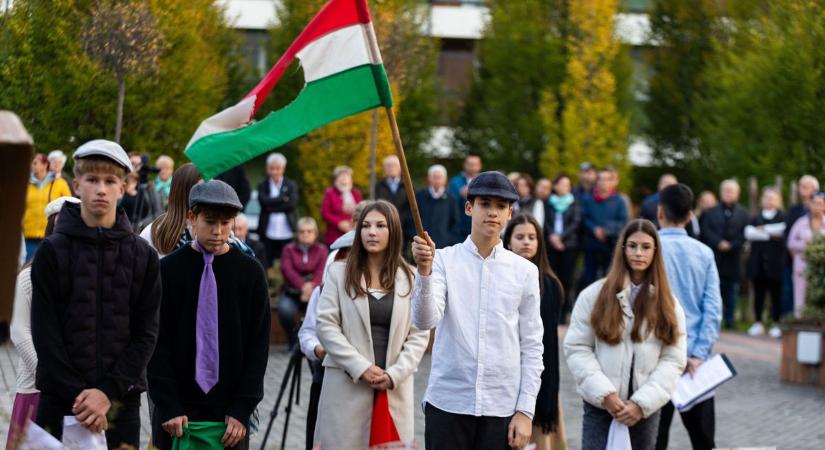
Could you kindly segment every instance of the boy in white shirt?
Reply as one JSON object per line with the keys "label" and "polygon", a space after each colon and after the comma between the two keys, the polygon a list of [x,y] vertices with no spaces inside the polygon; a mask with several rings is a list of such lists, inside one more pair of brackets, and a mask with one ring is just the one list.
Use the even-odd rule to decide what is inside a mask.
{"label": "boy in white shirt", "polygon": [[471,235],[462,243],[438,250],[429,235],[413,240],[413,255],[419,271],[413,295],[413,325],[423,330],[437,327],[431,374],[425,398],[425,445],[428,450],[457,449],[496,449],[523,448],[530,440],[533,415],[542,372],[543,328],[539,312],[539,277],[536,265],[504,248],[499,235],[512,215],[512,205],[518,198],[516,190],[502,173],[486,172],[477,176],[469,185],[465,213],[472,218]]}

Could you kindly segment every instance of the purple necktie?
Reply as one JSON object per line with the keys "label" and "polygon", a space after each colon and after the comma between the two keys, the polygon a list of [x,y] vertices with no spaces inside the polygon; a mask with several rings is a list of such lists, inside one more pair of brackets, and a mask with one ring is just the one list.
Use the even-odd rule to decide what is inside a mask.
{"label": "purple necktie", "polygon": [[214,254],[206,252],[196,239],[193,243],[203,256],[204,267],[200,283],[197,308],[196,327],[195,331],[196,341],[195,379],[198,385],[206,395],[217,383],[219,371],[218,309],[218,298],[216,281],[212,265]]}

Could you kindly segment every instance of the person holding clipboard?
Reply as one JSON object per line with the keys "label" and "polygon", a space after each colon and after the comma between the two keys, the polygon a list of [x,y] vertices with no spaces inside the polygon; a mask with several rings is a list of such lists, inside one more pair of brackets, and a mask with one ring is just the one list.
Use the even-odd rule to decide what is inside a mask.
{"label": "person holding clipboard", "polygon": [[[662,253],[671,289],[680,302],[685,312],[687,324],[687,372],[694,375],[698,367],[711,356],[713,346],[719,336],[722,305],[719,277],[713,252],[710,248],[701,242],[688,236],[684,227],[690,220],[693,194],[689,187],[683,184],[676,184],[661,190],[657,215],[661,228],[659,232],[662,248]],[[679,413],[687,430],[694,450],[709,450],[715,448],[715,423],[714,400],[713,396],[698,403],[688,410]],[[665,450],[668,446],[669,432],[675,407],[669,401],[662,409],[656,450]]]}

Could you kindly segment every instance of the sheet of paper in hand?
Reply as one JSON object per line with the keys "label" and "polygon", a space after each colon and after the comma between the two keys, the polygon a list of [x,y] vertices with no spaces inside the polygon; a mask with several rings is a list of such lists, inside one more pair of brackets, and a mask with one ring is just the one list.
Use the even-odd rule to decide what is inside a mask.
{"label": "sheet of paper in hand", "polygon": [[105,434],[103,431],[95,433],[89,430],[76,420],[75,416],[64,416],[63,438],[62,439],[64,446],[69,449],[100,450],[108,450]]}
{"label": "sheet of paper in hand", "polygon": [[686,411],[692,408],[694,405],[711,397],[717,387],[731,379],[737,374],[736,370],[725,354],[716,354],[699,366],[693,376],[688,373],[683,374],[673,395],[672,402],[678,411]]}

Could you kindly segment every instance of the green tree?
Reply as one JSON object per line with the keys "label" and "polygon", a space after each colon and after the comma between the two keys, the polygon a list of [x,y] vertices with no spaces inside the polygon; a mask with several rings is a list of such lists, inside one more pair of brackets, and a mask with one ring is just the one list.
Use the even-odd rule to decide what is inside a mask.
{"label": "green tree", "polygon": [[616,168],[626,181],[630,166],[627,155],[628,141],[628,116],[618,108],[622,97],[619,93],[614,72],[620,48],[613,35],[613,22],[617,9],[617,0],[595,0],[590,2],[570,2],[569,7],[570,36],[567,43],[569,58],[566,68],[567,77],[561,87],[560,92],[545,91],[540,109],[542,122],[548,133],[546,148],[541,158],[541,168],[546,173],[553,173],[559,170],[574,174],[579,163],[586,160],[598,166],[610,165]]}
{"label": "green tree", "polygon": [[[70,149],[89,139],[114,136],[118,83],[83,52],[82,33],[89,23],[94,2],[89,0],[16,0],[5,16],[0,36],[0,108],[13,110],[20,116],[33,136],[37,146],[45,151],[54,148]],[[237,35],[225,22],[223,12],[212,0],[149,0],[149,6],[166,44],[166,49],[160,57],[156,74],[126,76],[126,82],[130,87],[125,95],[125,104],[136,106],[124,110],[124,132],[121,142],[128,150],[147,151],[154,154],[167,153],[180,160],[185,145],[200,121],[212,114],[224,103],[227,88],[241,72],[231,59],[238,55],[240,43]]]}
{"label": "green tree", "polygon": [[566,51],[564,44],[567,11],[566,0],[525,0],[516,2],[500,0],[491,0],[490,5],[490,19],[478,44],[478,66],[469,95],[456,128],[456,147],[461,153],[472,152],[481,154],[486,166],[500,170],[518,170],[538,175],[537,161],[546,143],[546,133],[539,114],[542,92],[557,91],[565,77]]}
{"label": "green tree", "polygon": [[788,180],[806,172],[821,173],[825,167],[825,129],[822,118],[825,103],[825,2],[818,0],[773,0],[759,16],[733,22],[734,33],[729,41],[719,43],[719,57],[705,73],[706,92],[701,98],[696,116],[702,148],[702,168],[718,176],[758,176],[762,183],[770,183],[776,175],[784,175]]}
{"label": "green tree", "polygon": [[[399,126],[406,154],[411,168],[420,167],[425,162],[419,150],[428,137],[435,118],[435,66],[437,59],[437,41],[420,33],[429,11],[416,0],[382,0],[370,2],[372,18],[382,56],[391,84]],[[331,183],[332,171],[335,166],[345,164],[353,167],[355,184],[366,194],[368,186],[369,137],[372,113],[368,111],[328,125],[286,145],[281,151],[297,153],[297,172],[302,181],[303,204],[307,213],[317,217],[323,192]],[[269,52],[273,57],[272,64],[282,54],[326,2],[322,0],[283,0],[276,9],[279,23],[270,30]],[[297,61],[286,72],[261,109],[267,111],[284,106],[297,96],[305,83]],[[386,116],[381,111],[378,115],[378,130],[377,150],[379,165],[382,157],[394,152]]]}

